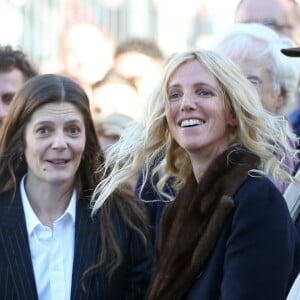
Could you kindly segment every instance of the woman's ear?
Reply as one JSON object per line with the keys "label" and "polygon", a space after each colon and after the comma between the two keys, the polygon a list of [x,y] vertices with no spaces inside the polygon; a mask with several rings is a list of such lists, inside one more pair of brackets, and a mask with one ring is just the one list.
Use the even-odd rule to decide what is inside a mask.
{"label": "woman's ear", "polygon": [[237,120],[234,116],[230,115],[227,121],[227,124],[231,127],[236,128],[238,124]]}
{"label": "woman's ear", "polygon": [[[230,99],[229,101],[229,97],[230,96],[225,96],[225,112],[227,119],[226,125],[227,123],[229,127],[236,128],[238,124],[236,117],[236,115],[233,108]],[[226,95],[226,91],[225,94]]]}

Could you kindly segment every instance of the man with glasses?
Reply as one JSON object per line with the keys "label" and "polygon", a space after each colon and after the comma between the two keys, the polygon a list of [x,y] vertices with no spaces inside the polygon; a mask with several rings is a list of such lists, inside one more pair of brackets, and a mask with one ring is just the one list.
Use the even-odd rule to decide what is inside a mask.
{"label": "man with glasses", "polygon": [[[213,50],[225,55],[234,61],[239,67],[247,79],[255,86],[263,106],[268,111],[275,115],[283,115],[286,110],[296,99],[297,90],[299,79],[299,70],[295,62],[283,56],[280,50],[287,47],[292,47],[294,44],[292,40],[279,35],[273,30],[261,24],[253,23],[251,24],[235,24],[216,37],[213,43]],[[298,161],[293,158],[288,158],[286,161],[287,169],[291,175],[297,169]],[[282,182],[275,182],[278,188],[283,194],[288,185]]]}
{"label": "man with glasses", "polygon": [[260,23],[270,27],[278,33],[282,35],[287,36],[295,41],[296,45],[300,45],[300,8],[298,2],[295,0],[240,0],[236,8],[235,15],[235,23]]}
{"label": "man with glasses", "polygon": [[299,78],[299,72],[297,66],[294,62],[283,56],[280,50],[285,47],[290,47],[294,45],[293,41],[287,38],[283,38],[273,30],[260,24],[235,24],[216,37],[212,44],[215,51],[224,54],[230,58],[236,63],[247,78],[256,88],[264,108],[274,114],[283,114],[292,103],[295,102]]}
{"label": "man with glasses", "polygon": [[[271,28],[279,34],[291,38],[297,46],[300,46],[300,9],[299,2],[295,0],[240,0],[236,8],[235,15],[235,23],[260,23]],[[298,90],[296,98],[295,104],[289,108],[286,112],[296,135],[300,137],[300,94]],[[300,150],[300,143],[298,147]]]}

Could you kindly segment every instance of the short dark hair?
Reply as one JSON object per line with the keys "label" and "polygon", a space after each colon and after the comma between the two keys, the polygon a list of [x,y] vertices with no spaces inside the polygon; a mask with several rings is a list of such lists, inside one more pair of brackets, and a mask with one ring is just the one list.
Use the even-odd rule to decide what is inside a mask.
{"label": "short dark hair", "polygon": [[125,40],[118,45],[117,45],[114,56],[115,58],[121,55],[122,54],[130,52],[137,52],[145,55],[153,59],[159,60],[163,60],[164,56],[163,52],[157,44],[157,43],[150,39],[140,38],[136,37],[134,38],[130,38],[126,40]]}
{"label": "short dark hair", "polygon": [[114,83],[128,85],[133,88],[137,93],[137,87],[134,81],[130,78],[128,78],[123,75],[113,68],[111,68],[105,75],[101,80],[95,82],[92,86],[92,90],[94,90],[98,88],[103,86],[108,83]]}
{"label": "short dark hair", "polygon": [[5,46],[0,46],[0,71],[8,71],[14,68],[15,68],[19,69],[22,73],[25,81],[37,75],[38,73],[35,67],[30,61],[25,53],[20,49],[13,49],[11,45],[7,45]]}

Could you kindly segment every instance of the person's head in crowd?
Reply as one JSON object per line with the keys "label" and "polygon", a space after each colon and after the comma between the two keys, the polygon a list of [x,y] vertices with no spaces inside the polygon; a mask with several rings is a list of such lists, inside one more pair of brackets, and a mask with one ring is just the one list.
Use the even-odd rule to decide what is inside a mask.
{"label": "person's head in crowd", "polygon": [[296,98],[298,87],[300,65],[284,57],[280,51],[282,48],[294,45],[293,41],[286,37],[279,36],[275,31],[263,25],[255,23],[247,24],[236,24],[226,30],[217,37],[215,39],[212,44],[214,50],[223,54],[230,58],[238,65],[245,76],[256,88],[263,104],[264,108],[274,114],[285,113],[296,102]]}
{"label": "person's head in crowd", "polygon": [[74,24],[67,28],[61,35],[60,47],[61,73],[70,77],[76,80],[86,88],[88,89],[93,83],[102,79],[106,73],[111,67],[113,62],[114,44],[114,40],[110,34],[96,24],[88,22],[81,21]]}
{"label": "person's head in crowd", "polygon": [[[27,183],[39,182],[64,181],[72,187],[74,183],[80,196],[94,187],[98,179],[92,170],[101,163],[100,149],[89,107],[89,101],[85,92],[77,83],[65,76],[49,74],[36,76],[29,81],[19,90],[11,104],[11,109],[1,128],[1,156],[4,160],[1,165],[0,173],[1,181],[1,191],[16,187],[16,183],[27,173]],[[63,180],[55,171],[55,160],[62,160],[66,160],[59,163],[69,165]]]}
{"label": "person's head in crowd", "polygon": [[[159,172],[164,175],[157,186],[162,190],[166,181],[170,176],[175,178],[174,185],[175,189],[181,187],[196,164],[198,155],[202,154],[206,157],[205,163],[200,166],[205,169],[217,155],[232,145],[241,145],[261,158],[262,168],[259,172],[270,175],[279,180],[289,180],[290,176],[285,170],[282,162],[277,159],[274,153],[280,154],[283,159],[287,156],[296,157],[296,150],[286,142],[287,137],[295,142],[295,137],[289,128],[286,120],[282,117],[274,116],[264,109],[255,89],[232,61],[224,56],[214,52],[202,50],[182,52],[172,56],[166,66],[162,77],[152,95],[151,101],[146,102],[146,108],[140,122],[127,129],[123,138],[112,147],[106,160],[107,169],[114,162],[115,166],[105,183],[97,187],[97,197],[95,201],[94,210],[99,209],[108,196],[122,181],[127,179],[134,174],[144,165],[145,169],[145,180],[154,176]],[[188,93],[174,75],[178,73],[185,75],[184,84],[189,91]],[[166,155],[158,164],[151,176],[148,174],[162,152]],[[126,160],[121,168],[118,162]]]}
{"label": "person's head in crowd", "polygon": [[240,23],[260,23],[270,27],[280,34],[287,36],[292,39],[296,42],[296,44],[300,45],[300,8],[298,2],[295,0],[263,0],[265,1],[257,0],[240,0],[236,8],[235,15],[235,22]]}
{"label": "person's head in crowd", "polygon": [[92,93],[91,104],[92,112],[94,116],[105,116],[109,115],[113,113],[119,113],[128,115],[137,120],[141,115],[143,104],[139,97],[138,90],[133,80],[126,77],[112,69],[106,74],[106,75],[103,79],[93,84],[92,89]]}
{"label": "person's head in crowd", "polygon": [[[128,115],[119,113],[114,113],[101,117],[101,116],[94,118],[94,122],[97,134],[102,151],[104,151],[105,157],[109,151],[110,147],[116,143],[121,138],[123,133],[125,132],[127,128],[133,124],[136,120]],[[127,181],[128,186],[131,192],[135,187],[137,179],[137,176],[134,176]]]}
{"label": "person's head in crowd", "polygon": [[120,138],[123,133],[130,124],[135,121],[133,118],[128,115],[119,113],[114,113],[101,117],[95,117],[94,122],[101,149],[106,153],[110,146],[117,142]]}
{"label": "person's head in crowd", "polygon": [[4,46],[0,46],[0,127],[8,111],[10,103],[12,99],[15,94],[23,84],[25,82],[29,79],[38,74],[38,72],[36,68],[27,56],[23,50],[15,48],[9,45]]}
{"label": "person's head in crowd", "polygon": [[125,77],[134,81],[137,87],[142,100],[145,101],[154,87],[161,73],[164,62],[164,53],[157,43],[150,39],[136,37],[132,37],[125,40],[116,45],[116,49],[114,53],[114,69]]}

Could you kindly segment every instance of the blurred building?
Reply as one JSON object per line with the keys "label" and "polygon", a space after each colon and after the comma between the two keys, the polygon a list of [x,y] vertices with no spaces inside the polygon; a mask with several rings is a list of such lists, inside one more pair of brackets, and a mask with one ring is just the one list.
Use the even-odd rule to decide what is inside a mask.
{"label": "blurred building", "polygon": [[167,54],[189,47],[198,47],[204,45],[209,37],[219,28],[223,28],[225,22],[232,18],[231,15],[238,0],[219,1],[214,0],[92,0],[0,0],[0,44],[6,44],[19,45],[27,52],[38,65],[50,65],[55,69],[55,61],[59,51],[59,38],[62,32],[69,26],[78,21],[88,21],[93,22],[109,32],[117,42],[133,36],[147,37],[156,41]]}

